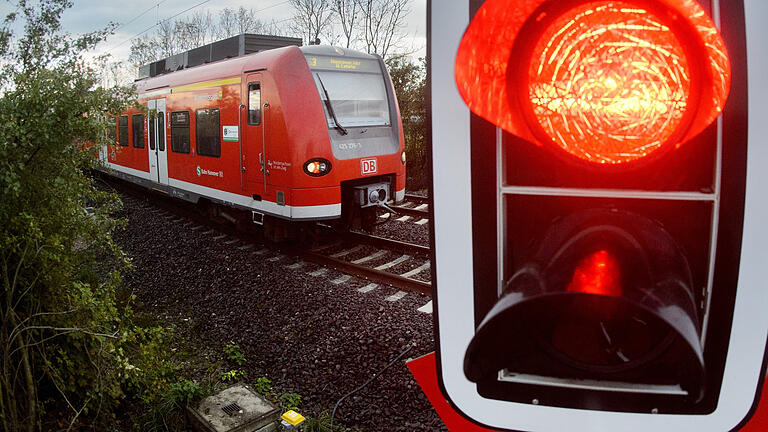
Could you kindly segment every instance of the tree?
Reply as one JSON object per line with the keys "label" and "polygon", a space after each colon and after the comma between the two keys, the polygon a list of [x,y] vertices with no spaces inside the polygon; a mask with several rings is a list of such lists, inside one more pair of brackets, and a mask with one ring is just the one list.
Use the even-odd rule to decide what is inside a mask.
{"label": "tree", "polygon": [[333,0],[332,6],[332,10],[335,14],[338,22],[340,24],[346,48],[349,48],[355,38],[354,37],[358,19],[360,12],[359,4],[358,0]]}
{"label": "tree", "polygon": [[132,40],[128,59],[130,63],[136,67],[150,63],[157,60],[162,56],[156,37],[151,37],[146,35]]}
{"label": "tree", "polygon": [[210,12],[197,12],[190,17],[187,21],[177,21],[175,27],[175,32],[177,36],[177,44],[182,51],[192,49],[206,44],[212,41],[214,29],[213,18]]}
{"label": "tree", "polygon": [[237,14],[235,10],[231,8],[226,8],[220,11],[218,22],[215,29],[216,37],[220,39],[228,38],[238,34],[237,18]]}
{"label": "tree", "polygon": [[108,57],[104,57],[102,62],[97,60],[99,66],[97,70],[101,72],[101,86],[105,88],[119,87],[131,83],[133,80],[133,68],[125,62],[119,61],[110,61]]}
{"label": "tree", "polygon": [[267,25],[256,17],[256,12],[251,8],[247,9],[241,6],[237,10],[230,8],[225,8],[219,12],[218,22],[215,28],[215,34],[218,39],[223,39],[245,33],[255,33],[259,34],[265,32]]}
{"label": "tree", "polygon": [[163,20],[158,25],[153,41],[155,48],[156,58],[152,61],[169,57],[179,52],[178,46],[178,36],[176,32],[176,27],[175,23],[168,20]]}
{"label": "tree", "polygon": [[362,16],[359,22],[360,26],[359,30],[368,53],[375,53],[386,59],[391,50],[397,47],[404,37],[402,31],[405,26],[405,19],[410,12],[409,5],[411,0],[357,0]]}
{"label": "tree", "polygon": [[[15,13],[8,15],[0,30],[0,81],[4,90],[0,95],[0,271],[0,430],[9,431],[49,429],[41,425],[46,412],[69,422],[70,429],[101,416],[108,419],[114,407],[129,395],[146,391],[145,378],[133,371],[137,360],[131,344],[143,344],[145,331],[131,325],[129,309],[119,302],[117,296],[124,259],[110,233],[120,224],[110,215],[120,205],[115,195],[97,190],[88,172],[98,164],[93,144],[105,143],[103,113],[122,111],[134,93],[130,88],[99,88],[99,73],[82,60],[82,54],[104,39],[113,27],[74,38],[61,32],[59,17],[72,4],[67,0],[18,0]],[[12,33],[18,21],[23,21],[23,33],[17,37]]]}
{"label": "tree", "polygon": [[332,23],[332,17],[331,0],[289,0],[294,10],[293,18],[290,26],[291,30],[300,35],[304,40],[306,44],[314,44],[319,38],[319,36],[328,30]]}
{"label": "tree", "polygon": [[157,30],[152,34],[145,35],[132,40],[129,58],[130,63],[136,68],[206,44],[216,40],[224,39],[244,33],[251,33],[281,35],[283,32],[276,21],[265,22],[257,18],[256,12],[251,8],[247,9],[241,6],[237,10],[230,8],[225,8],[215,17],[209,12],[199,12],[193,15],[189,19],[171,20],[164,20],[158,23]]}
{"label": "tree", "polygon": [[407,56],[391,56],[386,62],[396,94],[402,120],[407,158],[406,172],[407,176],[406,184],[410,190],[427,188],[429,180],[429,173],[427,164],[426,143],[426,62],[423,57],[417,64]]}

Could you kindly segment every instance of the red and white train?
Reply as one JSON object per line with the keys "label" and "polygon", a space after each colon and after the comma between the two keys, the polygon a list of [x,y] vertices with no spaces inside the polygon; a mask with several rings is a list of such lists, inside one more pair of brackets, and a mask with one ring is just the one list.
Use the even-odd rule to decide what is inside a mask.
{"label": "red and white train", "polygon": [[283,234],[286,230],[286,221],[342,220],[348,223],[354,218],[372,221],[377,206],[390,200],[402,201],[405,191],[405,156],[402,126],[395,93],[383,61],[378,56],[329,46],[286,46],[157,75],[137,82],[139,109],[131,109],[109,119],[116,124],[107,131],[117,145],[102,146],[100,157],[116,176],[194,203],[201,200],[248,211],[256,223],[269,223]]}

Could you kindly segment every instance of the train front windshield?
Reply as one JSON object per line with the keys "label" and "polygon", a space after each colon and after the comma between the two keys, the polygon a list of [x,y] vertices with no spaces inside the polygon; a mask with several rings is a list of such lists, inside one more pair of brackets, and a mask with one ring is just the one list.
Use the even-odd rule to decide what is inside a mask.
{"label": "train front windshield", "polygon": [[[341,71],[313,71],[314,78],[321,98],[324,102],[327,119],[329,127],[335,127],[334,116],[338,121],[338,126],[345,127],[380,126],[389,126],[391,122],[386,90],[383,76],[379,73],[365,73]],[[326,91],[330,101],[330,109],[327,104]],[[333,113],[328,111],[332,108]]]}

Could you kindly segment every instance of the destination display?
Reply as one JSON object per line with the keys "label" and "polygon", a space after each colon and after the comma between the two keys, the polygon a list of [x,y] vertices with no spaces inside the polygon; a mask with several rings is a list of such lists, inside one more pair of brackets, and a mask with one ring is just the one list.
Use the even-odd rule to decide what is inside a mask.
{"label": "destination display", "polygon": [[313,70],[353,71],[355,72],[380,73],[381,69],[377,60],[371,59],[334,57],[313,55],[306,55],[306,59],[309,66]]}

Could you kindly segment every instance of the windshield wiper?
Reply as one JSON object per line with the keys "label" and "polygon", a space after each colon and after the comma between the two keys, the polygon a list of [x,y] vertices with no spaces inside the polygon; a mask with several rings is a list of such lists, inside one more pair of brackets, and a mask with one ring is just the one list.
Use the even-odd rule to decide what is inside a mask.
{"label": "windshield wiper", "polygon": [[325,95],[325,103],[328,110],[331,115],[335,125],[335,128],[343,135],[347,135],[348,133],[347,129],[340,125],[333,108],[330,99],[328,92],[321,79],[318,72],[316,75],[323,91]]}

